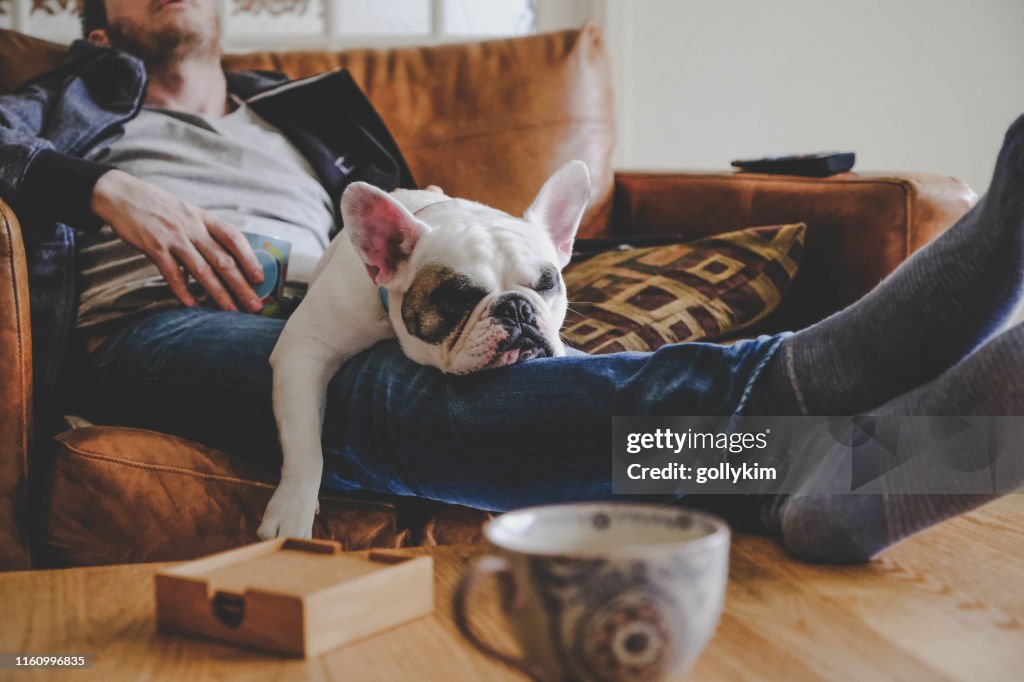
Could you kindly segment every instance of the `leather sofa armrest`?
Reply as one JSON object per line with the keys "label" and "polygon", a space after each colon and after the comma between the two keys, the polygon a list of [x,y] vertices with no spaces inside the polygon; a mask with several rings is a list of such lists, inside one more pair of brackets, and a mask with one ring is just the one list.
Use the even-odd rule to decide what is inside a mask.
{"label": "leather sofa armrest", "polygon": [[30,568],[30,531],[28,477],[28,462],[32,433],[32,363],[27,264],[19,222],[10,207],[0,199],[0,379],[0,518],[0,571]]}
{"label": "leather sofa armrest", "polygon": [[849,173],[823,178],[728,172],[618,172],[616,178],[611,233],[616,236],[636,234],[680,234],[696,238],[752,226],[804,222],[808,225],[807,243],[801,269],[791,291],[765,331],[798,328],[814,322],[858,299],[916,250],[942,232],[972,206],[978,197],[965,183],[949,177],[925,174]]}

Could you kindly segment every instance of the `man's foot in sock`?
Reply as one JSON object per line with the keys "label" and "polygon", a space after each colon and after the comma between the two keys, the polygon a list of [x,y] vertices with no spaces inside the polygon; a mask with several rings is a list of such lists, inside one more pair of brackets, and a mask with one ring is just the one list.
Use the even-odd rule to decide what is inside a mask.
{"label": "man's foot in sock", "polygon": [[[899,443],[901,466],[881,476],[882,494],[840,494],[823,492],[843,486],[850,491],[850,449],[839,445],[819,454],[815,468],[792,495],[783,498],[766,525],[777,529],[786,548],[801,559],[830,563],[865,562],[887,547],[937,523],[977,507],[1006,492],[1024,486],[1024,416],[1007,417],[1003,415],[1024,415],[1024,324],[1020,324],[993,339],[933,381],[868,413],[884,419],[930,415],[1001,416],[997,440],[971,443],[960,440],[947,440],[946,451],[925,433],[914,432],[921,420],[905,420]],[[988,464],[994,454],[997,476],[990,491],[976,490],[969,472],[977,463]],[[970,466],[955,467],[948,464],[950,458]]]}
{"label": "man's foot in sock", "polygon": [[752,412],[769,415],[800,414],[825,415],[850,415],[867,410],[936,377],[977,347],[1006,321],[1019,302],[1024,288],[1024,115],[1010,127],[998,157],[990,189],[977,205],[941,236],[912,256],[872,291],[852,306],[785,340],[759,380],[752,400]]}

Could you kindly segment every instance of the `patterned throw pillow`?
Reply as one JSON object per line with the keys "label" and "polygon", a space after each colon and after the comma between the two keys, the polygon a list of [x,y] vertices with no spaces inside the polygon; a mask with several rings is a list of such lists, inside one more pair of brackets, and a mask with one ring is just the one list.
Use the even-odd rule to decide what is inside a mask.
{"label": "patterned throw pillow", "polygon": [[650,351],[668,343],[719,339],[755,324],[777,308],[795,276],[803,253],[806,229],[804,223],[753,228],[720,234],[693,242],[606,251],[584,261],[570,264],[564,272],[570,308],[562,334],[571,346],[597,355],[627,350]]}

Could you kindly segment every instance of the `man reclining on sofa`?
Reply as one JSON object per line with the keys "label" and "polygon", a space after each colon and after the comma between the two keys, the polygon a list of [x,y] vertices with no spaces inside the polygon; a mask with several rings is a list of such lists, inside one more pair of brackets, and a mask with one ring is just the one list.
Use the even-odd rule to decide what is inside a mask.
{"label": "man reclining on sofa", "polygon": [[[98,422],[151,427],[266,459],[280,457],[271,411],[271,377],[268,359],[284,321],[250,314],[261,307],[253,288],[262,272],[240,229],[279,234],[293,242],[291,276],[302,281],[334,234],[337,199],[350,182],[363,179],[387,190],[415,185],[399,149],[362,93],[344,74],[283,87],[284,77],[260,72],[223,73],[214,0],[84,0],[84,40],[74,43],[69,63],[0,100],[0,192],[22,217],[27,238],[59,220],[77,229],[79,294],[72,302],[53,274],[72,245],[49,249],[31,268],[33,295],[43,297],[89,351],[76,411]],[[1024,412],[1024,325],[994,336],[1020,301],[1024,280],[1024,116],[1009,129],[987,196],[951,229],[912,257],[861,301],[808,329],[725,345],[675,344],[653,352],[549,358],[459,378],[408,361],[395,342],[379,344],[346,364],[330,385],[325,422],[325,483],[340,489],[418,496],[491,510],[549,502],[611,497],[608,461],[612,415],[849,415],[1012,415]],[[764,526],[798,557],[821,561],[863,561],[912,533],[984,503],[994,495],[821,495],[831,471],[823,467],[803,480],[797,493],[757,502]],[[1024,484],[1024,433],[999,443],[1009,461],[1002,475]],[[185,281],[189,272],[220,309],[199,306]],[[920,457],[922,490],[949,471],[931,470]],[[40,352],[58,358],[59,336]]]}

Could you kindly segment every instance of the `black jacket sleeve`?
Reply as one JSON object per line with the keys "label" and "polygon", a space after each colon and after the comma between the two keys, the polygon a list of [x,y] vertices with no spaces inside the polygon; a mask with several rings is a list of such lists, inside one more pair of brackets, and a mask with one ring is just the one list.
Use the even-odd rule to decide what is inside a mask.
{"label": "black jacket sleeve", "polygon": [[65,155],[55,150],[50,142],[41,137],[48,110],[54,97],[60,96],[58,91],[37,83],[15,94],[0,97],[0,195],[24,218],[23,225],[41,222],[59,221],[87,230],[98,229],[100,222],[91,212],[92,189],[99,177],[112,167]]}

